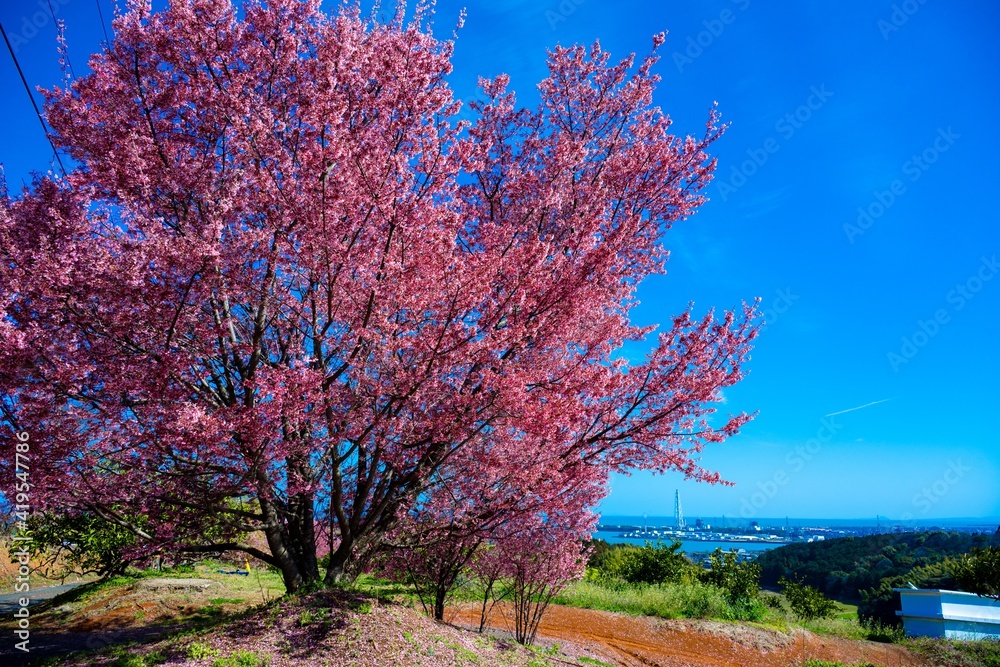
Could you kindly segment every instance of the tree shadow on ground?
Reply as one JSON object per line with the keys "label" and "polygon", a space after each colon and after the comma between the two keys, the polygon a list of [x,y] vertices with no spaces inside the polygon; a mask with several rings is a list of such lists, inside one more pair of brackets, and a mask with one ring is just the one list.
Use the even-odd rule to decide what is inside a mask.
{"label": "tree shadow on ground", "polygon": [[320,644],[332,633],[343,630],[350,625],[349,616],[351,612],[364,612],[371,609],[373,598],[363,593],[340,589],[325,589],[306,595],[282,599],[277,605],[235,622],[227,630],[227,634],[234,638],[255,638],[279,626],[285,641],[284,653],[292,657],[301,658],[311,656]]}
{"label": "tree shadow on ground", "polygon": [[145,644],[154,642],[177,632],[185,630],[187,626],[167,625],[115,630],[80,632],[48,632],[43,630],[31,631],[29,647],[30,651],[26,653],[15,648],[12,642],[5,642],[0,648],[0,665],[18,667],[43,663],[53,658],[80,655],[96,654],[112,646],[120,646],[126,644]]}

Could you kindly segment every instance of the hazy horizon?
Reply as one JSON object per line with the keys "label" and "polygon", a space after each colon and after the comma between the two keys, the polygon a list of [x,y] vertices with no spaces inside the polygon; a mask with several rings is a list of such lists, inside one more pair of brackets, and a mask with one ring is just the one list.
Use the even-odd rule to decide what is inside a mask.
{"label": "hazy horizon", "polygon": [[[684,519],[689,527],[697,518],[712,525],[724,518],[727,525],[736,524],[747,524],[751,521],[756,521],[763,526],[776,526],[787,521],[794,526],[809,525],[811,521],[826,524],[837,522],[852,526],[874,526],[880,523],[889,527],[906,523],[917,526],[939,524],[943,526],[959,524],[967,526],[1000,526],[1000,516],[966,517],[939,517],[905,521],[901,519],[879,515],[879,519],[872,517],[755,517],[748,519],[739,516],[707,515],[685,515]],[[602,514],[599,521],[603,525],[640,525],[644,518],[651,527],[670,526],[673,521],[673,515],[611,514]]]}

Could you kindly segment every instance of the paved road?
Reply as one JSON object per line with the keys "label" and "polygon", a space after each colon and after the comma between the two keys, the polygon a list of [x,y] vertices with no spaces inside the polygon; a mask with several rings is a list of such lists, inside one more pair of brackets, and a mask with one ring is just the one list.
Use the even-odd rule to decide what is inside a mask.
{"label": "paved road", "polygon": [[[32,632],[30,644],[30,654],[15,649],[14,644],[18,639],[5,631],[0,641],[0,665],[22,665],[32,660],[69,651],[77,648],[82,638],[61,636],[53,637],[44,637],[42,632]],[[82,584],[76,583],[34,589],[27,593],[13,593],[0,595],[0,618],[7,620],[20,607],[19,600],[23,597],[30,597],[30,606],[34,606]]]}
{"label": "paved road", "polygon": [[78,583],[40,588],[36,588],[27,593],[13,593],[0,595],[0,616],[6,617],[14,612],[19,606],[19,599],[26,596],[29,597],[31,606],[52,598],[62,593],[73,589],[82,584]]}
{"label": "paved road", "polygon": [[[101,649],[112,644],[118,644],[136,641],[142,643],[152,641],[172,632],[179,630],[181,626],[155,626],[142,628],[112,629],[88,632],[53,632],[32,628],[28,654],[15,648],[18,638],[7,628],[0,635],[0,667],[12,667],[26,665],[35,661],[76,651]],[[30,592],[31,606],[35,605],[81,585],[77,583],[36,589]],[[8,620],[19,606],[19,599],[24,593],[0,594],[0,618]]]}

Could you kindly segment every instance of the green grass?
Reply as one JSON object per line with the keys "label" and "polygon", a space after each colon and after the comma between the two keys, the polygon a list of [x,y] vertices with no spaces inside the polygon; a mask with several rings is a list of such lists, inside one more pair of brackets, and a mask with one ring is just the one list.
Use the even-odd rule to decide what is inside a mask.
{"label": "green grass", "polygon": [[750,620],[751,613],[754,620],[760,620],[766,616],[762,603],[759,609],[750,610],[737,608],[729,604],[722,590],[715,587],[697,582],[653,585],[612,585],[585,580],[572,583],[553,599],[554,603],[589,609],[595,609],[671,619],[678,618],[710,618],[726,620]]}
{"label": "green grass", "polygon": [[107,652],[115,659],[110,663],[110,667],[152,667],[163,663],[167,661],[167,657],[160,651],[154,651],[144,654],[134,653],[130,651],[140,647],[137,643],[131,642],[127,644],[111,647]]}
{"label": "green grass", "polygon": [[1000,640],[962,641],[923,637],[916,638],[905,638],[899,643],[928,659],[931,664],[944,667],[1000,667]]}
{"label": "green grass", "polygon": [[585,665],[592,665],[595,667],[614,667],[614,665],[592,658],[585,656],[577,658],[577,661]]}
{"label": "green grass", "polygon": [[844,603],[838,601],[837,604],[840,610],[836,613],[835,618],[840,619],[857,619],[857,605]]}
{"label": "green grass", "polygon": [[348,587],[352,590],[368,595],[377,599],[393,599],[400,597],[417,599],[412,586],[379,578],[369,574],[361,574]]}
{"label": "green grass", "polygon": [[842,618],[838,616],[834,618],[803,620],[795,620],[797,625],[819,635],[835,636],[858,640],[865,640],[869,638],[867,630],[859,624],[856,618]]}
{"label": "green grass", "polygon": [[212,663],[212,667],[267,667],[270,663],[270,659],[266,656],[261,656],[252,651],[242,650],[237,650],[228,656],[216,659]]}
{"label": "green grass", "polygon": [[220,574],[217,570],[222,569],[232,569],[232,565],[212,560],[207,560],[197,564],[189,574],[179,576],[194,576],[211,579],[223,583],[228,591],[235,593],[241,593],[255,597],[260,597],[262,601],[267,602],[283,595],[286,591],[281,574],[276,571],[265,568],[253,568],[249,576],[229,575]]}
{"label": "green grass", "polygon": [[977,661],[985,667],[1000,667],[1000,640],[983,640],[985,641],[967,642],[954,642],[957,646],[958,651],[968,657]]}
{"label": "green grass", "polygon": [[869,627],[862,626],[857,619],[857,605],[836,601],[838,609],[833,618],[805,620],[799,619],[790,611],[790,606],[783,594],[771,591],[762,591],[762,597],[770,600],[774,612],[767,621],[768,626],[786,632],[793,627],[800,627],[820,635],[835,636],[849,639],[887,643],[899,643],[903,638],[902,628],[877,626]]}
{"label": "green grass", "polygon": [[216,606],[228,604],[240,604],[244,603],[244,600],[240,598],[227,598],[221,597],[212,599],[207,603],[210,605],[214,605]]}
{"label": "green grass", "polygon": [[218,657],[219,653],[218,649],[212,647],[199,641],[194,641],[188,648],[186,654],[189,659],[196,660]]}

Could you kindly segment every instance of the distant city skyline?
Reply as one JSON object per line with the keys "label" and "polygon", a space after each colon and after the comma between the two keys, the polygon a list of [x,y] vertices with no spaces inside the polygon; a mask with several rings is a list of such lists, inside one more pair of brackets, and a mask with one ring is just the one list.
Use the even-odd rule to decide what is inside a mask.
{"label": "distant city skyline", "polygon": [[[714,529],[722,527],[730,528],[746,526],[756,521],[760,526],[776,528],[784,526],[787,522],[789,526],[796,528],[807,526],[825,527],[834,525],[841,526],[874,527],[879,524],[888,531],[895,527],[906,528],[910,527],[923,528],[936,525],[943,528],[961,525],[968,527],[976,526],[993,533],[1000,525],[1000,516],[972,517],[941,517],[936,519],[910,520],[905,522],[880,515],[871,517],[798,517],[790,516],[756,517],[748,519],[739,516],[721,515],[690,516],[687,529],[693,529],[694,522],[700,520]],[[600,525],[621,525],[640,526],[645,523],[650,529],[659,528],[672,528],[674,517],[667,515],[641,514],[618,515],[614,514],[602,514]]]}
{"label": "distant city skyline", "polygon": [[[887,527],[898,526],[919,526],[937,523],[991,526],[1000,530],[1000,514],[990,515],[916,516],[912,514],[908,515],[892,516],[879,513],[867,516],[832,515],[828,516],[782,515],[765,516],[747,512],[733,514],[717,513],[696,513],[683,512],[683,525],[689,529],[696,521],[709,522],[724,522],[728,525],[741,525],[756,521],[761,525],[778,526],[787,522],[791,525],[805,525],[812,521],[829,522],[842,522],[852,525],[876,525],[880,523]],[[675,488],[671,494],[671,507],[657,507],[649,511],[612,512],[602,511],[601,524],[625,520],[635,525],[647,524],[651,527],[676,527],[678,507],[684,506],[685,500],[680,488]]]}
{"label": "distant city skyline", "polygon": [[[675,488],[691,517],[723,516],[747,520],[786,515],[828,519],[884,516],[896,521],[927,522],[947,517],[1000,517],[1000,469],[996,417],[1000,410],[1000,357],[995,353],[1000,313],[1000,229],[990,193],[995,191],[1000,135],[990,120],[1000,115],[995,69],[1000,53],[994,33],[1000,5],[986,1],[915,4],[915,11],[900,13],[895,2],[772,4],[738,0],[709,0],[680,3],[498,0],[489,3],[439,0],[435,33],[447,37],[464,6],[468,14],[456,44],[452,84],[459,99],[476,99],[476,78],[506,72],[521,104],[534,105],[548,48],[597,40],[617,58],[650,52],[653,33],[669,30],[656,70],[663,79],[653,99],[674,119],[673,132],[699,134],[714,100],[731,128],[713,147],[720,159],[716,178],[698,215],[667,232],[668,273],[640,286],[637,324],[666,323],[692,300],[697,314],[760,297],[768,324],[757,343],[746,380],[727,391],[719,412],[760,411],[738,437],[706,447],[701,464],[735,483],[734,487],[699,485],[677,474],[616,476],[598,511],[610,515],[672,514]],[[4,53],[0,81],[7,94],[0,127],[4,171],[12,192],[52,164],[52,153],[8,54]],[[61,85],[54,25],[36,4],[3,3],[0,14],[31,87]],[[94,2],[54,2],[77,76],[105,36]],[[641,359],[649,344],[627,343],[621,355]],[[110,22],[112,3],[99,0]]]}

